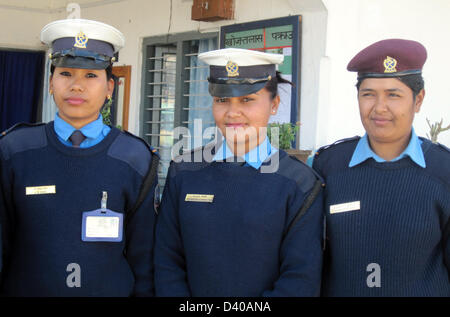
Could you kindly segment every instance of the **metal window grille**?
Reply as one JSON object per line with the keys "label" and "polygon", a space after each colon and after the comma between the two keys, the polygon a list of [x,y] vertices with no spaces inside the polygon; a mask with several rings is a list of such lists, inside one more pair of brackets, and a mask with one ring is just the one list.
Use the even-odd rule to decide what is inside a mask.
{"label": "metal window grille", "polygon": [[[164,37],[149,38],[144,40],[144,52],[142,104],[142,129],[141,134],[148,143],[158,150],[161,156],[160,165],[158,172],[160,185],[164,187],[165,179],[172,156],[172,148],[176,142],[181,141],[174,138],[174,128],[182,126],[188,128],[191,133],[183,137],[183,151],[192,148],[193,143],[193,125],[195,119],[201,118],[203,130],[211,126],[215,126],[211,111],[212,100],[208,93],[207,86],[208,67],[198,62],[197,57],[200,50],[205,51],[204,42],[208,44],[207,50],[217,49],[217,34],[207,35],[199,33]],[[206,139],[200,143],[204,144],[210,141]]]}

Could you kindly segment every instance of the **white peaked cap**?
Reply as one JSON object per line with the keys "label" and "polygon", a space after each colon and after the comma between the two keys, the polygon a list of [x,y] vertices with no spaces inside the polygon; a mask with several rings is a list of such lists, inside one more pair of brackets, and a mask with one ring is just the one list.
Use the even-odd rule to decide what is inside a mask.
{"label": "white peaked cap", "polygon": [[74,38],[81,32],[85,34],[88,39],[98,40],[110,43],[114,48],[114,52],[119,51],[125,44],[125,37],[119,30],[107,24],[97,21],[82,19],[66,19],[52,22],[43,27],[41,31],[41,41],[46,44],[51,46],[54,41],[61,38]]}
{"label": "white peaked cap", "polygon": [[266,53],[258,51],[245,49],[235,48],[226,48],[207,52],[199,54],[198,57],[199,59],[209,65],[222,66],[226,66],[229,61],[233,62],[240,66],[250,66],[270,64],[279,64],[283,62],[284,56],[280,54]]}

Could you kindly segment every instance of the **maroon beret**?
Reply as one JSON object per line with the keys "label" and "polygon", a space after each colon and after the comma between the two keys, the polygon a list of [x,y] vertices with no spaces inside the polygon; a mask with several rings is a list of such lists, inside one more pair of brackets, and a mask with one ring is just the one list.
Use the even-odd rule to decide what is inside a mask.
{"label": "maroon beret", "polygon": [[421,44],[415,41],[399,39],[387,39],[375,43],[367,47],[358,53],[348,64],[347,70],[358,72],[358,79],[372,77],[372,78],[395,77],[416,74],[421,74],[422,68],[427,57],[427,53],[425,47]]}

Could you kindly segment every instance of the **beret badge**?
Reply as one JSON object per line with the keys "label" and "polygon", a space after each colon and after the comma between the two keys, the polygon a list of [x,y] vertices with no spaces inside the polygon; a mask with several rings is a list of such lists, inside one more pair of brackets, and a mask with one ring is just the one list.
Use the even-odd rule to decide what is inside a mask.
{"label": "beret badge", "polygon": [[385,68],[384,73],[392,73],[397,72],[396,68],[397,64],[397,60],[391,57],[387,56],[383,63],[383,64]]}
{"label": "beret badge", "polygon": [[87,36],[81,31],[76,35],[75,40],[75,42],[74,47],[81,48],[86,48],[86,43],[87,45],[88,40]]}

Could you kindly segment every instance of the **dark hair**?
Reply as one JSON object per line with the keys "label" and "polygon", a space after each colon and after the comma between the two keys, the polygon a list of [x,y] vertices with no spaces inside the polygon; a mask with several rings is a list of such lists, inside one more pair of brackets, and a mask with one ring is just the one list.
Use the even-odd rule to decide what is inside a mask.
{"label": "dark hair", "polygon": [[[105,69],[106,73],[107,81],[109,81],[112,77],[112,65],[110,65]],[[51,75],[53,75],[55,68],[55,67],[52,63],[50,70]]]}
{"label": "dark hair", "polygon": [[[399,80],[409,87],[412,90],[414,99],[421,90],[424,89],[424,80],[421,74],[411,74],[413,75],[409,75],[398,77],[392,77]],[[358,81],[356,85],[358,91],[361,84],[364,80],[366,78],[361,78],[363,79],[358,79]]]}
{"label": "dark hair", "polygon": [[271,94],[271,99],[273,99],[277,96],[278,92],[278,84],[283,83],[290,84],[291,86],[295,86],[294,85],[292,82],[281,77],[281,72],[277,71],[276,72],[276,76],[272,78],[266,83],[265,87]]}

